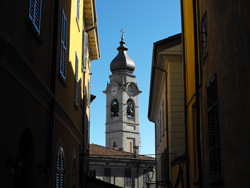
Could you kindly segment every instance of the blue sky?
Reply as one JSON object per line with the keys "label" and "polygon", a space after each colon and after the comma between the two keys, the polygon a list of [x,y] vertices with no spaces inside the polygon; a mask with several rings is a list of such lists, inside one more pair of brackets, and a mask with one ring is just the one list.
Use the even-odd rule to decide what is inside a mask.
{"label": "blue sky", "polygon": [[90,143],[92,143],[105,146],[105,132],[106,110],[106,97],[103,92],[106,88],[107,82],[109,82],[110,68],[110,64],[113,59],[118,53],[117,49],[121,38],[121,29],[124,29],[124,40],[128,49],[127,53],[132,58],[136,65],[134,73],[136,76],[139,88],[142,92],[139,96],[139,111],[140,133],[141,141],[140,150],[140,154],[154,154],[155,152],[154,124],[148,120],[147,116],[148,108],[152,55],[153,43],[181,32],[181,25],[180,4],[180,0],[96,0],[98,27],[99,40],[101,56],[99,60],[92,61],[91,72],[93,73],[91,77],[91,94],[98,96],[91,104],[90,135]]}

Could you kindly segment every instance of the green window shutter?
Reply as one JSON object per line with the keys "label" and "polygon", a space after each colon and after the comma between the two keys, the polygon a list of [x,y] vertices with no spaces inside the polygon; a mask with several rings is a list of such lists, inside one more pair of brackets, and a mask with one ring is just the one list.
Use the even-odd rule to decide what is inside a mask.
{"label": "green window shutter", "polygon": [[88,34],[85,32],[83,32],[83,40],[84,38],[83,47],[83,64],[82,68],[83,66],[83,71],[86,72],[87,59],[87,55],[88,43]]}
{"label": "green window shutter", "polygon": [[40,34],[40,30],[41,18],[42,0],[30,0],[29,7],[29,17],[33,24],[35,28],[38,33],[39,34]]}
{"label": "green window shutter", "polygon": [[75,52],[75,105],[78,106],[78,64],[79,58],[78,60],[77,52]]}
{"label": "green window shutter", "polygon": [[221,168],[220,149],[220,139],[219,128],[218,113],[218,109],[217,90],[217,85],[216,78],[215,76],[207,87],[207,99],[208,123],[209,143],[209,147],[210,167],[210,175],[213,176],[220,176],[221,172]]}
{"label": "green window shutter", "polygon": [[61,27],[61,36],[60,53],[60,73],[63,79],[66,80],[66,66],[67,50],[67,21],[63,8],[62,10]]}
{"label": "green window shutter", "polygon": [[80,14],[80,0],[77,0],[76,4],[77,2],[76,7],[77,7],[76,11],[76,15],[79,22]]}
{"label": "green window shutter", "polygon": [[62,147],[60,147],[57,153],[56,167],[56,171],[55,182],[56,183],[55,187],[58,188],[63,188],[64,186],[64,151]]}

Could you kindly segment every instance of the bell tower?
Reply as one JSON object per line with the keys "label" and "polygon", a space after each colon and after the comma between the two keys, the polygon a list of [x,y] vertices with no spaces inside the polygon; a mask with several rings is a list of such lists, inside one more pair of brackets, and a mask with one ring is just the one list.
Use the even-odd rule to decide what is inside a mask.
{"label": "bell tower", "polygon": [[[133,73],[135,68],[135,64],[133,60],[128,56],[127,51],[128,49],[125,45],[123,34],[122,30],[122,35],[120,45],[117,49],[118,50],[118,54],[112,61],[110,65],[110,69],[112,73],[109,77],[110,81],[107,85],[106,90],[102,91],[106,94],[106,147],[134,153],[134,152],[138,152],[139,142],[139,104],[138,97],[141,92],[135,82],[136,77]],[[134,150],[137,149],[137,151]]]}

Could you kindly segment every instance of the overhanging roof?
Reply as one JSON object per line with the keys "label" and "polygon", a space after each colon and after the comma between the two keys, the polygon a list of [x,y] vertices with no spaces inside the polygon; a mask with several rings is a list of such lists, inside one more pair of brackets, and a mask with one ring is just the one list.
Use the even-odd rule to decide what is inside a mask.
{"label": "overhanging roof", "polygon": [[87,32],[89,36],[89,42],[88,40],[89,45],[90,55],[92,60],[98,59],[100,56],[99,38],[98,35],[97,16],[96,9],[95,0],[84,0],[84,11],[85,29]]}
{"label": "overhanging roof", "polygon": [[181,55],[181,33],[180,33],[162,40],[158,41],[153,44],[153,49],[152,60],[151,73],[150,86],[149,97],[148,116],[149,121],[153,121],[152,113],[153,103],[153,97],[156,93],[155,94],[156,89],[155,89],[157,73],[156,72],[156,68],[161,69],[160,73],[157,75],[162,74],[164,74],[163,71],[167,72],[164,69],[164,63],[166,59],[177,58]]}

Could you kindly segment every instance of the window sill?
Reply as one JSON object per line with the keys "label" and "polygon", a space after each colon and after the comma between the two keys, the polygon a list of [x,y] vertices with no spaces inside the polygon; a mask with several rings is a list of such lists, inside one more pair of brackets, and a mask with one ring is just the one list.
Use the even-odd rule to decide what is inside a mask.
{"label": "window sill", "polygon": [[42,39],[40,35],[41,33],[39,34],[35,28],[32,22],[29,18],[30,17],[26,17],[26,22],[28,25],[28,29],[27,33],[28,32],[30,36],[34,37],[39,45],[43,44],[42,43]]}
{"label": "window sill", "polygon": [[65,80],[60,72],[58,76],[65,88],[67,88],[67,84],[66,79]]}
{"label": "window sill", "polygon": [[77,112],[78,110],[78,103],[74,102],[74,105]]}

